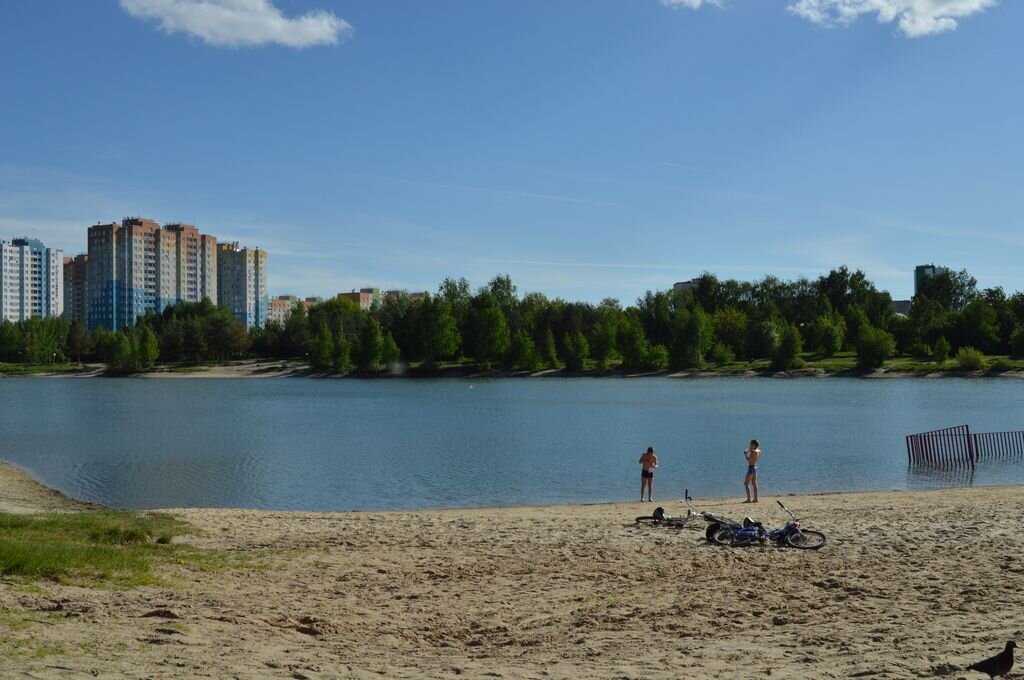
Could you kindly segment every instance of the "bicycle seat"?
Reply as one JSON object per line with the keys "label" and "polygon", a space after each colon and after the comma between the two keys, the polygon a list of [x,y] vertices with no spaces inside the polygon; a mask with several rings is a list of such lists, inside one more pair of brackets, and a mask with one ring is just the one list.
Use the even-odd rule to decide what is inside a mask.
{"label": "bicycle seat", "polygon": [[756,527],[759,528],[763,528],[763,523],[752,520],[750,517],[744,517],[743,522],[743,527],[746,528]]}

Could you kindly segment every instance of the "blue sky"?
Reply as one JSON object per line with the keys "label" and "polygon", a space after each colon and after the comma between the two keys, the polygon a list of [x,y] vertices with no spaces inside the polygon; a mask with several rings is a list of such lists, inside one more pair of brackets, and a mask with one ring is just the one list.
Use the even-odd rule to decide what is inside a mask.
{"label": "blue sky", "polygon": [[707,270],[726,278],[814,276],[842,263],[862,270],[899,299],[911,295],[913,265],[932,261],[973,272],[981,285],[1024,289],[1018,253],[1024,252],[1024,140],[1022,136],[1024,3],[988,0],[561,0],[515,3],[488,0],[37,0],[0,4],[0,239],[31,233],[70,253],[85,250],[87,225],[134,215],[196,223],[205,232],[269,250],[271,294],[327,295],[365,285],[433,290],[444,276],[465,276],[476,286],[498,273],[509,273],[522,290],[593,301],[612,296],[628,304],[648,289],[663,289]]}

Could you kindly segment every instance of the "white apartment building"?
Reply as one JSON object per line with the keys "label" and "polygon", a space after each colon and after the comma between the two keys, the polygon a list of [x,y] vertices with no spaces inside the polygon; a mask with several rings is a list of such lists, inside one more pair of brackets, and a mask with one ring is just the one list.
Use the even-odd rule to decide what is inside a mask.
{"label": "white apartment building", "polygon": [[63,311],[63,254],[61,250],[45,247],[38,239],[16,238],[10,242],[0,241],[0,319],[14,322],[23,321],[34,316],[42,318],[61,315]]}

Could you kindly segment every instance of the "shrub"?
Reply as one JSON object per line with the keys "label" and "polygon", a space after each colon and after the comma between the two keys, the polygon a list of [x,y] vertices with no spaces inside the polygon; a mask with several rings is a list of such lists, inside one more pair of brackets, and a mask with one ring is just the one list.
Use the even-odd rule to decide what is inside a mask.
{"label": "shrub", "polygon": [[933,359],[937,364],[942,364],[948,360],[950,355],[951,349],[948,341],[945,337],[941,337],[936,341],[933,353]]}
{"label": "shrub", "polygon": [[1001,373],[1013,370],[1016,368],[1014,364],[1005,358],[999,358],[991,363],[988,368],[989,371],[995,373]]}
{"label": "shrub", "polygon": [[857,367],[863,370],[868,370],[880,367],[895,352],[895,341],[892,335],[882,329],[876,328],[866,324],[862,324],[858,332],[857,353]]}
{"label": "shrub", "polygon": [[648,369],[658,371],[664,370],[669,365],[669,354],[667,348],[661,344],[651,347],[646,356],[645,362]]}
{"label": "shrub", "polygon": [[771,357],[771,365],[774,370],[784,371],[795,367],[794,365],[802,349],[802,341],[799,330],[795,325],[790,324],[783,329],[777,346]]}
{"label": "shrub", "polygon": [[980,351],[972,347],[961,347],[956,355],[956,360],[959,369],[966,371],[974,371],[982,369],[984,365],[984,357]]}
{"label": "shrub", "polygon": [[712,347],[710,354],[711,362],[717,365],[723,365],[735,361],[735,354],[729,346],[722,342],[718,342]]}

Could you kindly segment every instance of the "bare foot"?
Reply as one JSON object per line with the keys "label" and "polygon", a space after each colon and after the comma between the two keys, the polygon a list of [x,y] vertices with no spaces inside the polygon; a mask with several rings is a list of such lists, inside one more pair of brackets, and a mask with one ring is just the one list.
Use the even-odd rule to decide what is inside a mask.
{"label": "bare foot", "polygon": [[747,504],[753,502],[749,499],[745,499],[747,500],[743,501],[744,504]]}
{"label": "bare foot", "polygon": [[752,501],[750,502],[754,503],[758,503],[758,500],[756,498]]}

